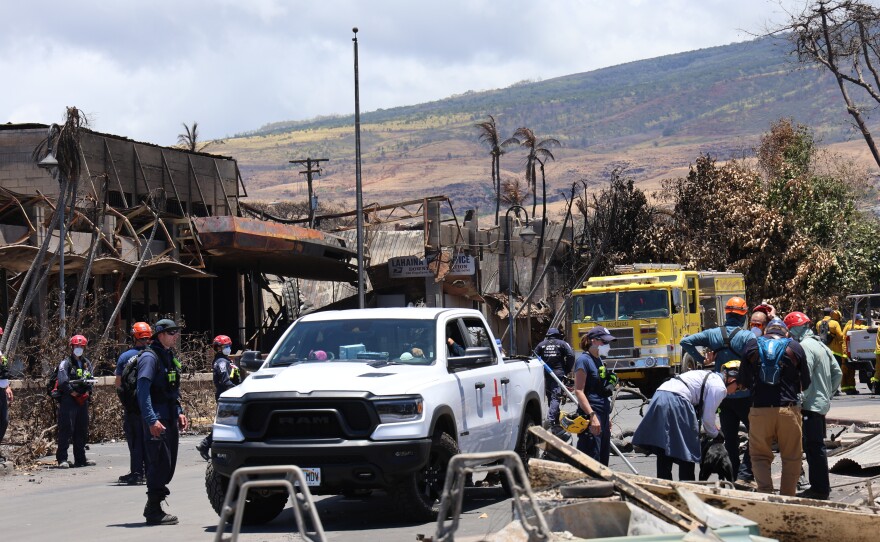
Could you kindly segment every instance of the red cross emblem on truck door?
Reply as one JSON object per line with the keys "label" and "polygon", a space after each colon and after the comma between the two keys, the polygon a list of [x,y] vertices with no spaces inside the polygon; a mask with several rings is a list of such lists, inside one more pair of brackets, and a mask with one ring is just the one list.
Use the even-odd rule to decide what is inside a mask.
{"label": "red cross emblem on truck door", "polygon": [[502,404],[502,397],[498,393],[498,382],[496,378],[494,380],[495,395],[491,398],[492,406],[495,407],[497,420],[500,424],[500,407]]}

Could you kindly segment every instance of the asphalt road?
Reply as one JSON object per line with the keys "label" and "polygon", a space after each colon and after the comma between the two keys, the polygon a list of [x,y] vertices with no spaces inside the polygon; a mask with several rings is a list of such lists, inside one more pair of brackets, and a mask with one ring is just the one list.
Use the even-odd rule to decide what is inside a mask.
{"label": "asphalt road", "polygon": [[[183,540],[211,540],[216,532],[218,520],[206,497],[203,480],[206,464],[194,449],[200,437],[188,436],[183,438],[177,472],[170,486],[172,493],[167,502],[167,509],[181,519],[177,526],[146,526],[141,515],[146,499],[144,486],[121,486],[114,483],[118,476],[127,472],[127,449],[124,442],[92,444],[88,456],[99,464],[93,467],[64,470],[45,467],[28,472],[18,471],[8,476],[0,476],[0,531],[4,540],[44,540],[61,539],[69,541],[102,540],[156,540],[158,536],[164,542]],[[338,496],[316,497],[317,506],[328,540],[410,542],[419,534],[434,535],[435,524],[416,524],[400,521],[387,495],[378,492],[364,499],[348,499]],[[464,512],[458,532],[460,536],[485,534],[497,531],[511,520],[511,504],[499,486],[470,488],[465,493]],[[268,525],[244,528],[242,540],[299,540],[292,511],[289,507]],[[641,400],[620,397],[613,416],[614,431],[633,430],[640,420],[638,410]],[[641,474],[654,475],[656,458],[632,454],[626,455]],[[852,486],[843,486],[833,491],[832,499],[841,502],[854,502],[862,497]],[[832,485],[859,482],[860,477],[832,475]],[[627,471],[621,459],[612,455],[610,466],[616,470]],[[773,466],[778,483],[780,465],[778,457]],[[871,399],[851,397],[845,401],[867,401]]]}

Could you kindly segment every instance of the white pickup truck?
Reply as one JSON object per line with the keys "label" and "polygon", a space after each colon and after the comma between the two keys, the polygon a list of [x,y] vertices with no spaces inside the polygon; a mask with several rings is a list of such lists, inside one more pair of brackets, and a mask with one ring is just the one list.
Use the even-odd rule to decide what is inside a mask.
{"label": "white pickup truck", "polygon": [[[848,331],[844,341],[847,354],[848,362],[853,369],[859,371],[859,379],[863,382],[867,382],[872,393],[880,393],[880,383],[873,379],[875,374],[878,344],[877,340],[878,334],[877,320],[869,320],[870,324],[867,329],[856,329]],[[853,314],[857,314],[860,310],[869,311],[859,307],[862,301],[867,301],[869,310],[871,302],[875,299],[880,300],[880,294],[861,294],[849,296],[846,298],[854,302]]]}
{"label": "white pickup truck", "polygon": [[[206,488],[211,505],[219,514],[230,475],[239,467],[295,464],[303,469],[314,494],[355,494],[377,489],[388,490],[401,514],[410,519],[433,520],[436,516],[449,458],[458,453],[515,450],[526,460],[537,455],[537,443],[527,428],[545,419],[544,374],[540,360],[520,357],[503,358],[480,311],[465,309],[395,308],[320,312],[300,318],[287,330],[264,361],[242,359],[242,364],[259,370],[221,396],[213,429],[212,456],[206,474]],[[287,497],[284,492],[251,492],[242,520],[250,524],[269,522],[284,508]]]}

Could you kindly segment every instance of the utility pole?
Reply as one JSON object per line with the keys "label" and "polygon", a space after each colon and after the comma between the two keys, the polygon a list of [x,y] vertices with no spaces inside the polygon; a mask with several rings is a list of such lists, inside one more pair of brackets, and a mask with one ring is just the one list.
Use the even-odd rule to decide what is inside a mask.
{"label": "utility pole", "polygon": [[312,176],[314,172],[318,175],[321,175],[320,163],[329,161],[329,159],[323,158],[314,159],[310,158],[302,160],[290,160],[289,163],[294,164],[305,165],[306,170],[298,172],[301,174],[305,174],[307,178],[308,192],[309,218],[309,227],[314,228],[316,204],[313,194]]}

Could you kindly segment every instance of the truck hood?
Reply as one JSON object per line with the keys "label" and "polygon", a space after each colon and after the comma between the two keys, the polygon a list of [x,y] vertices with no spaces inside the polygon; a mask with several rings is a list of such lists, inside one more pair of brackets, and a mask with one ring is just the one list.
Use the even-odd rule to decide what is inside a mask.
{"label": "truck hood", "polygon": [[440,379],[442,369],[436,366],[390,365],[373,367],[363,362],[342,362],[337,361],[322,363],[300,363],[288,367],[265,369],[251,375],[240,385],[224,393],[224,397],[240,397],[248,393],[263,393],[283,391],[294,391],[304,393],[316,391],[341,391],[368,392],[377,395],[416,393]]}

